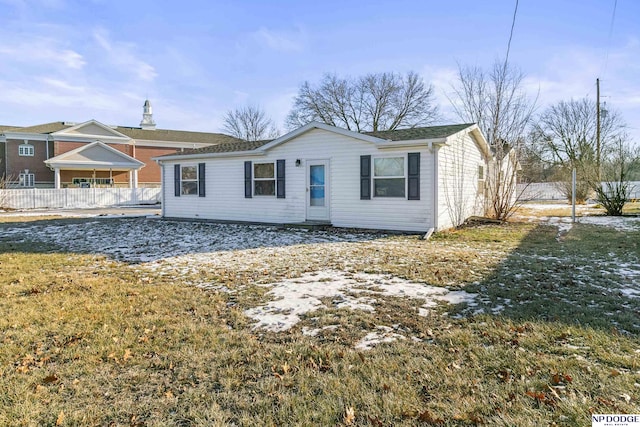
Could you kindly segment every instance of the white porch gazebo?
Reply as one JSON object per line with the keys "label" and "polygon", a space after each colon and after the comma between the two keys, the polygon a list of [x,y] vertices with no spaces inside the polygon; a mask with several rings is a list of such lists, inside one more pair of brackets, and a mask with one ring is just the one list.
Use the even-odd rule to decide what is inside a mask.
{"label": "white porch gazebo", "polygon": [[61,170],[90,171],[95,174],[95,171],[108,171],[111,178],[113,172],[120,172],[125,171],[129,173],[129,188],[137,188],[138,184],[138,170],[144,166],[144,163],[99,141],[94,142],[64,153],[49,159],[44,162],[48,167],[54,171],[55,175],[54,181],[56,190],[61,188]]}

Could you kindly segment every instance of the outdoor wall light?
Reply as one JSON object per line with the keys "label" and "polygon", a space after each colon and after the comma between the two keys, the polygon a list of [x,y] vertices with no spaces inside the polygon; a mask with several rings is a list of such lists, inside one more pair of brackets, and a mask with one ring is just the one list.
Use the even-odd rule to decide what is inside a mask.
{"label": "outdoor wall light", "polygon": [[296,159],[295,164],[296,167],[300,167],[301,163],[301,159]]}

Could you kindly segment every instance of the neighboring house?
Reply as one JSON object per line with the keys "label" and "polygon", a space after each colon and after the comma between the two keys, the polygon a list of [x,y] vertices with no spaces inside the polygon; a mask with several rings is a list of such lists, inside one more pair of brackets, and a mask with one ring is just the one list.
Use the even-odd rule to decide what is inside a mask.
{"label": "neighboring house", "polygon": [[143,108],[143,118],[139,127],[109,126],[94,120],[81,123],[56,122],[27,127],[0,126],[0,178],[5,177],[9,187],[46,187],[117,186],[133,187],[144,186],[159,186],[161,176],[159,167],[151,158],[184,150],[240,141],[235,138],[224,134],[157,129],[153,120],[151,106],[147,99]]}
{"label": "neighboring house", "polygon": [[484,174],[491,160],[489,146],[477,126],[473,124],[428,127],[366,133],[358,133],[316,122],[312,122],[272,141],[244,142],[212,146],[156,158],[163,171],[163,216],[167,217],[275,223],[327,223],[333,226],[422,232],[450,228],[469,216],[482,214],[484,201]]}

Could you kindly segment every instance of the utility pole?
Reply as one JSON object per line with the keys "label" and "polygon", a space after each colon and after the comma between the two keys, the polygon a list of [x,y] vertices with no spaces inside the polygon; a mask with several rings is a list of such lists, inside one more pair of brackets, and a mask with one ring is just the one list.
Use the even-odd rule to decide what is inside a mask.
{"label": "utility pole", "polygon": [[600,164],[601,160],[601,124],[600,101],[600,82],[598,77],[596,80],[597,92],[596,113],[597,117],[596,128],[596,159],[597,181],[599,185],[601,178]]}

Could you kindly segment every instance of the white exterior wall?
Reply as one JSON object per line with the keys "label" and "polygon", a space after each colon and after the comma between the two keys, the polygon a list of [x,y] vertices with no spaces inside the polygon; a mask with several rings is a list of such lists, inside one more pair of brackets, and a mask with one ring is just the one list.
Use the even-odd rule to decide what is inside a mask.
{"label": "white exterior wall", "polygon": [[478,146],[470,133],[462,133],[450,137],[446,146],[441,147],[438,151],[438,230],[456,227],[469,217],[476,215],[484,215],[483,196],[478,194],[478,166],[484,167],[485,180],[488,173],[488,166]]}
{"label": "white exterior wall", "polygon": [[[427,146],[389,150],[379,150],[371,143],[319,129],[313,129],[268,151],[266,155],[172,161],[164,161],[164,216],[175,217],[274,223],[297,223],[306,221],[306,160],[329,160],[329,187],[330,221],[333,226],[423,232],[432,227],[432,183],[433,161]],[[407,158],[408,152],[420,152],[420,200],[408,200],[404,198],[378,198],[372,195],[372,200],[360,200],[360,156],[365,155]],[[280,159],[285,159],[286,199],[279,199],[274,196],[262,196],[244,197],[244,162],[274,162]],[[174,197],[174,164],[196,164],[200,162],[206,163],[206,197],[190,196]],[[296,158],[301,160],[301,166],[295,167]]]}

